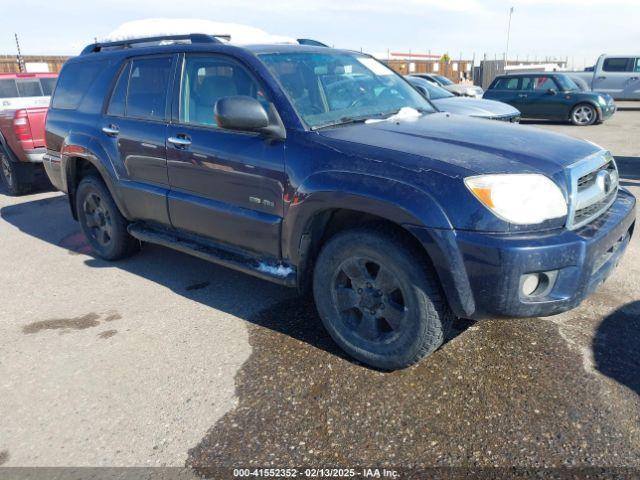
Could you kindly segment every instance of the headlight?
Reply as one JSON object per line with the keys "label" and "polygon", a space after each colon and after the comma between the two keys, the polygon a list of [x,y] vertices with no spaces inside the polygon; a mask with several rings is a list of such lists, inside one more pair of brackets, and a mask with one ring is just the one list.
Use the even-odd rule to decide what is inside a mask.
{"label": "headlight", "polygon": [[598,103],[599,101],[600,105],[605,106],[607,105],[607,99],[605,97],[599,96],[598,99]]}
{"label": "headlight", "polygon": [[547,177],[539,174],[495,174],[469,177],[465,179],[466,186],[482,204],[500,218],[510,223],[524,225],[541,223],[546,220],[567,216],[567,205],[564,197],[559,187]]}

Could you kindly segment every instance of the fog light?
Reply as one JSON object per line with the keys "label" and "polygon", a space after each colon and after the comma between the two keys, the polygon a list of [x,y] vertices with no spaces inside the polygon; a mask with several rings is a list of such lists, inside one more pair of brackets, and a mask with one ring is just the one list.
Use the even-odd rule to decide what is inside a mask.
{"label": "fog light", "polygon": [[538,288],[540,284],[540,275],[536,273],[533,273],[524,275],[522,281],[521,286],[523,296],[531,296]]}

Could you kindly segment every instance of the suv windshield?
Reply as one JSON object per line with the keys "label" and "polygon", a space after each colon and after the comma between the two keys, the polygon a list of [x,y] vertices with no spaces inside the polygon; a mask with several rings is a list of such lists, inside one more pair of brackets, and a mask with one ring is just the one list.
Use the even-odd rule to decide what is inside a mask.
{"label": "suv windshield", "polygon": [[331,53],[298,52],[294,53],[262,54],[260,58],[279,81],[298,113],[311,128],[363,121],[370,118],[382,118],[392,115],[404,107],[411,107],[423,113],[431,113],[435,111],[431,104],[404,80],[390,69],[373,58],[363,55],[347,53]]}
{"label": "suv windshield", "polygon": [[562,91],[566,91],[581,90],[579,86],[567,75],[559,74],[561,75],[556,75],[556,79],[561,88]]}

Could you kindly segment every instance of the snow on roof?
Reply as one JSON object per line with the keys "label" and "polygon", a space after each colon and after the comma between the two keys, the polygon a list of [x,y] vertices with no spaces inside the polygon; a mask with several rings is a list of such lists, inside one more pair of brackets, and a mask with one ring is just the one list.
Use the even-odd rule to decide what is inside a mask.
{"label": "snow on roof", "polygon": [[101,40],[103,42],[130,40],[140,38],[197,33],[213,35],[230,35],[232,44],[249,44],[298,43],[295,39],[270,34],[258,28],[240,24],[217,22],[201,19],[152,18],[148,19],[125,22]]}

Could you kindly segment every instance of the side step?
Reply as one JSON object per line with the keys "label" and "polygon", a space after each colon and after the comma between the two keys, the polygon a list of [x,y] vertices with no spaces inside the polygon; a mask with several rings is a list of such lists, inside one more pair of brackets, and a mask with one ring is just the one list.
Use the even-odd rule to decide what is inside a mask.
{"label": "side step", "polygon": [[167,229],[155,227],[140,223],[129,224],[128,230],[131,235],[141,241],[156,244],[177,250],[226,267],[263,279],[289,287],[297,287],[296,269],[292,266],[273,258],[267,258],[261,259],[249,256],[239,252],[231,250],[219,244],[207,240],[184,236],[177,232]]}

